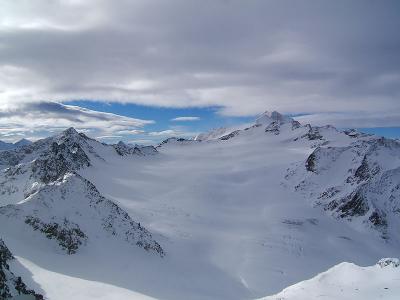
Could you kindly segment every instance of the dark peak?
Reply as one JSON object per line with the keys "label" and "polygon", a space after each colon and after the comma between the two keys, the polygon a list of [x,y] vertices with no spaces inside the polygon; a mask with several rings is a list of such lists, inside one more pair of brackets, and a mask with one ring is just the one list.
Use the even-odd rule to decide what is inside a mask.
{"label": "dark peak", "polygon": [[62,132],[62,135],[77,135],[79,134],[74,127],[71,127],[67,129]]}
{"label": "dark peak", "polygon": [[285,123],[289,123],[293,121],[293,119],[288,116],[282,114],[276,111],[271,111],[273,112],[267,111],[266,111],[260,115],[259,116],[256,120],[256,124],[263,124],[267,125],[273,122],[276,122],[281,124]]}
{"label": "dark peak", "polygon": [[62,133],[58,136],[63,139],[68,139],[72,138],[75,140],[87,140],[91,139],[84,134],[85,133],[80,133],[73,127],[71,127],[61,132]]}
{"label": "dark peak", "polygon": [[23,138],[14,143],[14,145],[19,146],[32,144],[32,141],[31,141],[27,139]]}
{"label": "dark peak", "polygon": [[3,267],[4,267],[8,260],[10,260],[14,258],[13,256],[5,244],[4,242],[0,237],[0,268]]}

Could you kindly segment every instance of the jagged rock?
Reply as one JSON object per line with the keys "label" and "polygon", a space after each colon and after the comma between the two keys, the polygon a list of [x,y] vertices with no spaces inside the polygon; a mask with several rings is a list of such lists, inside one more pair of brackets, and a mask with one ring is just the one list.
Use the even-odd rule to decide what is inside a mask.
{"label": "jagged rock", "polygon": [[236,130],[232,132],[219,138],[221,140],[228,140],[238,135],[241,132],[238,130]]}
{"label": "jagged rock", "polygon": [[44,234],[50,239],[55,239],[63,250],[64,250],[69,254],[75,254],[81,244],[86,244],[87,240],[87,236],[80,229],[78,224],[73,223],[69,221],[65,217],[62,223],[58,223],[54,222],[50,223],[46,223],[42,221],[37,217],[27,216],[25,219],[25,223],[31,226],[34,230],[38,230]]}
{"label": "jagged rock", "polygon": [[310,154],[306,161],[305,166],[307,171],[311,172],[315,172],[316,170],[316,156],[315,152],[314,152]]}
{"label": "jagged rock", "polygon": [[303,136],[301,137],[306,137],[308,139],[312,141],[317,140],[322,140],[323,138],[323,137],[320,132],[320,129],[317,127],[311,127],[309,124],[309,131]]}
{"label": "jagged rock", "polygon": [[203,140],[195,139],[188,139],[184,138],[170,137],[172,138],[168,138],[162,141],[156,148],[160,148],[164,146],[173,144],[180,145],[189,145],[195,143],[201,142]]}
{"label": "jagged rock", "polygon": [[274,135],[278,135],[280,131],[279,128],[280,130],[280,123],[276,121],[275,121],[271,123],[265,128],[265,132],[270,132],[276,134]]}
{"label": "jagged rock", "polygon": [[141,156],[150,155],[154,155],[158,153],[157,149],[153,146],[132,146],[128,145],[121,141],[117,144],[113,146],[117,153],[122,156],[129,155],[137,155]]}
{"label": "jagged rock", "polygon": [[76,142],[72,142],[68,145],[63,143],[59,144],[53,142],[50,150],[42,155],[32,163],[32,171],[34,176],[44,183],[48,183],[56,180],[64,176],[67,172],[76,171],[84,167],[90,166],[90,159],[80,145]]}
{"label": "jagged rock", "polygon": [[297,129],[301,127],[301,123],[295,120],[292,120],[291,124],[292,126],[291,125],[292,130],[293,130]]}
{"label": "jagged rock", "polygon": [[386,215],[385,213],[375,210],[371,215],[370,214],[369,221],[375,226],[380,226],[385,227],[387,226]]}
{"label": "jagged rock", "polygon": [[92,239],[103,232],[104,236],[114,237],[140,247],[148,251],[156,253],[161,256],[165,255],[164,251],[147,230],[138,223],[134,222],[126,212],[113,202],[103,197],[93,184],[76,173],[67,173],[64,177],[40,187],[36,192],[28,197],[23,204],[0,207],[0,221],[4,221],[7,226],[19,226],[23,224],[40,233],[49,239],[57,241],[60,248],[70,254],[76,253],[80,247],[86,245]]}
{"label": "jagged rock", "polygon": [[[55,181],[62,177],[69,172],[74,172],[91,165],[91,159],[95,159],[104,160],[96,152],[93,146],[100,147],[112,147],[100,143],[87,137],[83,133],[78,133],[75,129],[71,128],[58,135],[41,140],[12,151],[7,151],[8,160],[2,158],[5,152],[0,152],[0,164],[4,164],[9,167],[0,173],[0,203],[5,200],[5,204],[14,203],[23,199],[36,192],[39,186]],[[2,199],[1,195],[8,196]]]}
{"label": "jagged rock", "polygon": [[351,129],[343,131],[343,133],[350,137],[355,139],[356,138],[364,137],[368,136],[372,136],[369,134],[363,133],[358,131],[355,129]]}
{"label": "jagged rock", "polygon": [[362,190],[360,189],[359,189],[356,191],[348,197],[342,200],[343,204],[343,205],[338,206],[340,207],[338,208],[340,212],[339,216],[342,218],[348,217],[363,216],[369,211],[369,207],[368,202],[365,198],[365,196]]}
{"label": "jagged rock", "polygon": [[43,296],[37,293],[33,290],[29,289],[23,281],[21,277],[16,276],[10,269],[8,262],[14,259],[13,255],[7,247],[2,239],[0,239],[0,299],[11,299],[19,295],[30,295],[33,299],[38,300],[43,300]]}
{"label": "jagged rock", "polygon": [[329,169],[336,160],[340,157],[342,153],[349,149],[348,147],[333,147],[335,148],[330,147],[324,148],[326,147],[317,147],[308,157],[305,162],[306,170],[311,172],[318,173],[322,172],[327,169]]}
{"label": "jagged rock", "polygon": [[[113,147],[94,141],[71,127],[59,135],[35,142],[12,152],[11,159],[12,165],[3,171],[0,175],[0,196],[6,196],[6,206],[0,207],[0,221],[5,222],[6,226],[27,226],[34,232],[40,233],[47,238],[56,241],[59,247],[70,255],[75,253],[101,232],[106,236],[113,236],[151,252],[156,252],[159,256],[164,256],[164,252],[160,245],[152,239],[151,234],[143,227],[132,220],[128,214],[113,202],[103,197],[92,183],[80,176],[76,172],[91,165],[91,159],[104,160],[97,153],[95,149]],[[120,143],[114,147],[119,155],[133,154],[142,155],[151,155],[158,152],[154,147],[133,147]],[[92,228],[97,228],[95,233]]]}
{"label": "jagged rock", "polygon": [[[295,189],[307,195],[316,205],[320,205],[336,217],[346,219],[350,221],[357,220],[369,227],[376,229],[383,238],[394,236],[400,237],[396,229],[396,224],[395,220],[399,218],[400,212],[400,142],[368,135],[352,137],[347,146],[340,146],[328,147],[320,145],[308,156],[303,165],[288,171],[287,180],[291,178],[297,178],[293,185]],[[319,136],[323,131],[319,130],[313,132],[319,134],[310,137],[326,140],[325,136]],[[333,133],[332,128],[328,127],[321,127]]]}
{"label": "jagged rock", "polygon": [[389,266],[395,268],[399,267],[400,265],[400,260],[397,258],[381,258],[377,263],[378,266],[382,268],[389,267]]}

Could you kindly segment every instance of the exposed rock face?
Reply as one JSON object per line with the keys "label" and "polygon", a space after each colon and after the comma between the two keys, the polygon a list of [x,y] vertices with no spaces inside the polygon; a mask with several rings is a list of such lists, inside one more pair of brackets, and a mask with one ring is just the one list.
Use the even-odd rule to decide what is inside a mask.
{"label": "exposed rock face", "polygon": [[64,143],[58,144],[55,142],[52,143],[49,151],[44,153],[32,163],[32,172],[34,176],[44,183],[48,183],[56,180],[64,176],[68,171],[76,171],[84,167],[90,167],[90,159],[82,148],[79,143],[73,141],[68,144]]}
{"label": "exposed rock face", "polygon": [[311,127],[309,124],[308,126],[309,130],[308,131],[303,137],[309,138],[308,139],[313,141],[314,140],[322,140],[323,138],[323,137],[320,132],[320,128],[316,127]]}
{"label": "exposed rock face", "polygon": [[35,235],[41,235],[53,241],[62,250],[69,254],[73,254],[96,237],[101,235],[122,240],[164,257],[164,252],[160,245],[152,239],[151,234],[138,223],[134,222],[127,213],[114,203],[102,196],[92,183],[80,176],[77,172],[92,165],[92,160],[104,160],[95,150],[108,151],[109,147],[114,147],[118,155],[154,155],[158,151],[153,147],[132,147],[122,143],[112,146],[102,144],[85,136],[71,128],[57,136],[39,141],[15,151],[11,166],[4,170],[0,177],[0,201],[7,205],[0,207],[0,223],[4,226],[12,226],[28,228],[33,231]]}
{"label": "exposed rock face", "polygon": [[275,121],[271,123],[265,128],[265,132],[270,132],[276,135],[278,135],[280,132],[280,124],[277,122]]}
{"label": "exposed rock face", "polygon": [[378,261],[377,265],[382,268],[388,267],[392,267],[395,268],[400,267],[400,260],[397,258],[383,258]]}
{"label": "exposed rock face", "polygon": [[53,222],[49,223],[42,222],[38,217],[29,216],[25,216],[25,223],[31,226],[35,231],[38,230],[42,233],[48,238],[57,240],[59,246],[69,254],[74,254],[82,244],[86,244],[87,240],[87,236],[85,234],[79,227],[79,225],[72,223],[65,218],[62,223]]}
{"label": "exposed rock face", "polygon": [[85,245],[95,236],[99,235],[112,236],[143,248],[148,251],[153,251],[164,257],[164,251],[147,230],[139,224],[133,221],[127,213],[116,204],[102,196],[92,183],[75,173],[67,173],[63,178],[42,187],[35,193],[27,198],[23,204],[5,206],[0,208],[0,221],[9,226],[27,226],[49,239],[56,241],[60,248],[68,254],[75,254],[80,247]]}
{"label": "exposed rock face", "polygon": [[240,132],[241,131],[237,130],[235,131],[234,131],[228,134],[221,137],[220,140],[228,140],[238,135]]}
{"label": "exposed rock face", "polygon": [[199,140],[182,138],[170,137],[172,138],[168,138],[162,141],[156,148],[160,148],[164,146],[171,145],[189,145],[195,143],[202,142]]}
{"label": "exposed rock face", "polygon": [[[302,167],[301,165],[287,177],[292,178],[298,178],[294,188],[303,193],[317,205],[321,205],[326,211],[330,211],[334,216],[356,222],[360,222],[379,231],[384,239],[393,236],[390,232],[399,237],[397,227],[400,222],[400,145],[398,141],[366,135],[351,137],[355,140],[347,146],[339,147],[327,147],[319,146],[310,154]],[[323,136],[318,138],[327,139]]]}
{"label": "exposed rock face", "polygon": [[140,155],[138,156],[154,155],[158,153],[157,149],[153,146],[132,146],[128,145],[121,141],[117,144],[113,146],[117,153],[122,156],[131,155]]}
{"label": "exposed rock face", "polygon": [[[36,191],[40,186],[50,183],[59,179],[69,172],[74,172],[91,165],[91,160],[89,155],[94,158],[102,159],[90,144],[92,140],[84,135],[79,133],[75,129],[70,128],[59,135],[35,142],[13,151],[0,152],[0,163],[4,164],[9,167],[0,173],[0,203],[6,199],[6,204],[23,200]],[[8,197],[1,199],[1,196]]]}
{"label": "exposed rock face", "polygon": [[343,199],[341,199],[343,202],[337,205],[336,209],[339,211],[339,216],[342,218],[359,216],[363,216],[368,212],[370,208],[361,187],[347,197]]}
{"label": "exposed rock face", "polygon": [[0,239],[0,299],[11,299],[18,295],[29,295],[33,297],[33,299],[42,300],[43,296],[28,288],[21,278],[16,276],[12,271],[8,263],[14,259],[12,254],[7,247],[2,239]]}

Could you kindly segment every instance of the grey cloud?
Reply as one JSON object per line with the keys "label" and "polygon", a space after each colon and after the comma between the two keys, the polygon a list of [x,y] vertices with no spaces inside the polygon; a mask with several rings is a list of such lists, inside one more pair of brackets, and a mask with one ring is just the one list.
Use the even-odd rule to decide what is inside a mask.
{"label": "grey cloud", "polygon": [[385,115],[374,113],[367,113],[360,110],[358,114],[350,113],[319,113],[295,117],[295,119],[304,124],[310,123],[309,124],[322,126],[328,124],[333,125],[339,128],[363,128],[386,127],[394,127],[399,126],[400,122],[400,113],[393,113],[389,112],[384,114]]}
{"label": "grey cloud", "polygon": [[[286,0],[258,1],[223,0],[119,1],[54,1],[50,6],[47,1],[30,2],[16,0],[0,6],[0,25],[0,102],[15,103],[26,101],[85,99],[126,102],[169,107],[219,106],[221,115],[254,115],[266,109],[276,109],[288,113],[308,112],[325,114],[337,112],[356,115],[360,107],[368,113],[377,113],[377,119],[388,111],[400,113],[400,37],[398,33],[400,5],[398,1],[324,1],[308,0],[290,1]],[[67,112],[56,112],[71,120],[76,117]],[[379,123],[384,124],[386,119],[382,116]],[[46,107],[49,114],[52,108]]]}

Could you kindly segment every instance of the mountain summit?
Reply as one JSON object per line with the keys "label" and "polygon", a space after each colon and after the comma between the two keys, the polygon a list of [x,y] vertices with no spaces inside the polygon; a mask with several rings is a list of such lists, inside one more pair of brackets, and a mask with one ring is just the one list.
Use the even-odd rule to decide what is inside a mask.
{"label": "mountain summit", "polygon": [[294,121],[291,117],[284,115],[276,111],[271,111],[273,112],[267,111],[265,111],[265,112],[258,116],[255,122],[258,125],[267,125],[273,122],[276,122],[281,124],[288,123]]}

